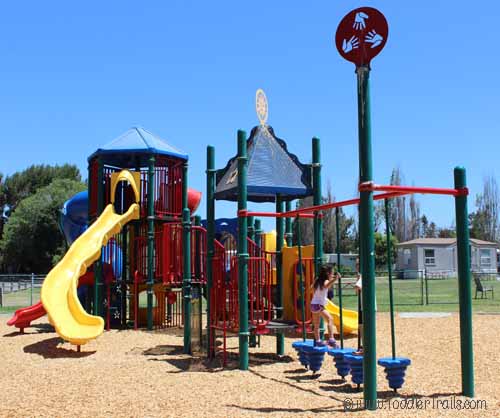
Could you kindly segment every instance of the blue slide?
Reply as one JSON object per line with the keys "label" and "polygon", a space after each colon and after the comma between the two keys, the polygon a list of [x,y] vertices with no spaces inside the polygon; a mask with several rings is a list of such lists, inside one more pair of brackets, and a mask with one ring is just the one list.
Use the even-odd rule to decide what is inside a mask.
{"label": "blue slide", "polygon": [[[62,209],[60,219],[60,226],[69,247],[87,228],[88,210],[88,191],[83,191],[78,193],[65,202]],[[111,262],[115,278],[121,278],[122,272],[122,252],[120,247],[115,241],[111,240],[103,249],[102,254],[102,260],[105,264]]]}

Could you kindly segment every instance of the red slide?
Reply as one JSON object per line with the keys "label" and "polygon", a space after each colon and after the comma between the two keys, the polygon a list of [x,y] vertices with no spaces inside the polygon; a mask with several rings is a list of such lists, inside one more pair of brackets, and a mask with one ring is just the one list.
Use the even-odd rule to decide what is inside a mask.
{"label": "red slide", "polygon": [[45,315],[46,312],[41,302],[38,302],[32,306],[24,308],[18,309],[13,316],[7,323],[7,325],[14,326],[20,328],[20,332],[24,332],[24,328],[30,326],[31,322]]}

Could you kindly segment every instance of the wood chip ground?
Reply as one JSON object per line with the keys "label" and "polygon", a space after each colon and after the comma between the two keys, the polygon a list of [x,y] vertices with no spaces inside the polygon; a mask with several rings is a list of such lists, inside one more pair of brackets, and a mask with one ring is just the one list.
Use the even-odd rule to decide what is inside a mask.
{"label": "wood chip ground", "polygon": [[[43,318],[21,335],[6,324],[7,316],[0,316],[0,417],[222,417],[253,416],[331,417],[345,411],[345,405],[356,407],[363,397],[349,383],[338,380],[331,356],[326,358],[321,372],[315,377],[303,370],[291,345],[295,338],[286,338],[286,356],[280,359],[275,356],[276,337],[263,336],[261,348],[250,348],[250,369],[247,373],[237,370],[237,337],[229,338],[231,353],[229,368],[222,370],[217,362],[207,363],[202,355],[189,356],[182,354],[182,331],[157,332],[112,330],[83,347],[81,354],[60,340]],[[458,314],[442,318],[396,318],[398,355],[411,357],[405,387],[396,395],[388,388],[382,368],[378,368],[378,389],[381,400],[379,412],[359,410],[351,414],[358,417],[371,416],[424,417],[459,416],[500,417],[500,315],[475,315],[473,319],[476,391],[475,410],[458,410],[458,404],[468,399],[460,396],[460,344]],[[377,314],[378,357],[390,355],[390,331],[388,314]],[[345,342],[353,347],[355,338]]]}

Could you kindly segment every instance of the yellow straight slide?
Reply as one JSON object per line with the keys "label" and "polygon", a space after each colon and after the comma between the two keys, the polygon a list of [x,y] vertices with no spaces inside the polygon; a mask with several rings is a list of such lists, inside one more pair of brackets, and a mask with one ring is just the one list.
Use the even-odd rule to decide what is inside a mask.
{"label": "yellow straight slide", "polygon": [[[64,257],[48,274],[43,284],[41,292],[41,301],[48,314],[50,323],[55,327],[57,333],[65,340],[76,345],[82,345],[103,334],[104,324],[103,318],[88,314],[80,304],[77,294],[78,279],[101,255],[101,249],[113,235],[117,234],[125,224],[134,219],[139,219],[140,212],[138,203],[133,203],[125,214],[115,214],[113,203],[110,203],[95,222],[73,243]],[[136,193],[136,201],[138,196],[137,188],[133,182],[132,174],[127,171],[122,171],[119,178],[130,182]],[[114,202],[114,189],[111,197]]]}
{"label": "yellow straight slide", "polygon": [[[356,333],[358,329],[358,312],[351,310],[343,309],[343,330],[344,334],[349,334]],[[329,300],[325,308],[332,316],[336,327],[340,333],[340,310],[338,306]]]}

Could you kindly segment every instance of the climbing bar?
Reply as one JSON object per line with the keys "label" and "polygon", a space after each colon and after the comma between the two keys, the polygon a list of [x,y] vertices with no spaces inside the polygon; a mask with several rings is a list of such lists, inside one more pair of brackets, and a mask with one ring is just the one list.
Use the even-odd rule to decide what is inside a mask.
{"label": "climbing bar", "polygon": [[418,193],[425,194],[451,195],[456,197],[459,196],[467,196],[469,192],[467,187],[459,188],[455,189],[445,188],[417,187],[413,186],[387,185],[378,185],[371,182],[368,182],[359,184],[359,191],[375,191],[396,192],[400,192],[408,194]]}

